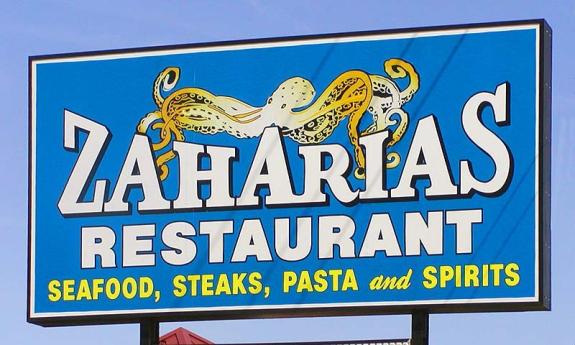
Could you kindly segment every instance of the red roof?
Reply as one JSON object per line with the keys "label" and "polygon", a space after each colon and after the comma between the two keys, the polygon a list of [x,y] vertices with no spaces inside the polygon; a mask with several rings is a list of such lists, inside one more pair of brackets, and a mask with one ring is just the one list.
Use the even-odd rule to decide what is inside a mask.
{"label": "red roof", "polygon": [[214,344],[214,343],[192,332],[181,327],[180,327],[160,337],[160,345],[184,345],[207,344]]}

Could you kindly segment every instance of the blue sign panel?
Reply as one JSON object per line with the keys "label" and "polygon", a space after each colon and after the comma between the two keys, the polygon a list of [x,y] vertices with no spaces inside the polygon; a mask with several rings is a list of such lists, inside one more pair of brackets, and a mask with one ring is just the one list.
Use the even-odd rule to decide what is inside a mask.
{"label": "blue sign panel", "polygon": [[30,65],[30,209],[29,320],[37,323],[118,322],[152,316],[161,319],[186,319],[409,312],[418,308],[434,311],[536,310],[548,309],[549,275],[548,246],[549,214],[549,31],[543,21],[370,33],[103,52],[31,58]]}

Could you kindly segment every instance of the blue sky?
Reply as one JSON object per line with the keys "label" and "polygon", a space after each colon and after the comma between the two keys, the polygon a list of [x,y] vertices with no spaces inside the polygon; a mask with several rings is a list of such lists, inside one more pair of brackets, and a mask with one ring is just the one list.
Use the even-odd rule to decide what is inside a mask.
{"label": "blue sky", "polygon": [[[575,341],[571,328],[575,322],[573,288],[575,284],[575,253],[572,248],[575,238],[571,197],[575,191],[574,173],[575,165],[574,146],[575,120],[571,110],[575,108],[575,48],[573,44],[575,33],[575,2],[571,1],[353,1],[145,1],[76,1],[22,0],[0,2],[0,90],[2,118],[6,131],[0,136],[2,195],[0,211],[0,231],[4,246],[0,253],[0,305],[4,310],[0,319],[4,342],[18,344],[77,344],[80,338],[83,344],[119,343],[126,344],[138,343],[138,325],[44,328],[26,323],[27,119],[27,56],[33,55],[160,45],[369,30],[375,30],[522,19],[545,18],[554,30],[553,54],[552,271],[552,312],[431,315],[431,343],[436,344],[538,344],[542,343],[571,344]],[[302,319],[219,321],[162,324],[162,333],[182,325],[216,342],[335,340],[409,337],[410,319],[407,315]]]}

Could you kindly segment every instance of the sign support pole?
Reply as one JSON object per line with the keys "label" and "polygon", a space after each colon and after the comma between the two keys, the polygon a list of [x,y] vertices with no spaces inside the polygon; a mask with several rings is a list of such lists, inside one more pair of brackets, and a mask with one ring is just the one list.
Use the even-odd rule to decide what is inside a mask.
{"label": "sign support pole", "polygon": [[412,324],[411,345],[429,345],[429,313],[424,311],[416,311],[412,313]]}
{"label": "sign support pole", "polygon": [[159,345],[159,323],[155,320],[147,319],[149,320],[142,320],[140,323],[140,345]]}

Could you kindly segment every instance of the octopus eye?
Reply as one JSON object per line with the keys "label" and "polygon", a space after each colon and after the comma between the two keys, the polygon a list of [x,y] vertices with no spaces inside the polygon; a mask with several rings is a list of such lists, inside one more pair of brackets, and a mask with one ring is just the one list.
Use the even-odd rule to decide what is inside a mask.
{"label": "octopus eye", "polygon": [[285,102],[283,105],[282,103],[281,109],[284,109],[286,106]]}
{"label": "octopus eye", "polygon": [[271,104],[272,102],[272,97],[270,97],[267,102],[267,104]]}
{"label": "octopus eye", "polygon": [[176,82],[177,82],[177,73],[174,71],[169,71],[165,77],[163,81],[162,89],[165,91],[169,91],[174,87]]}
{"label": "octopus eye", "polygon": [[167,76],[166,81],[167,84],[173,84],[176,78],[176,73],[172,71],[170,71]]}

